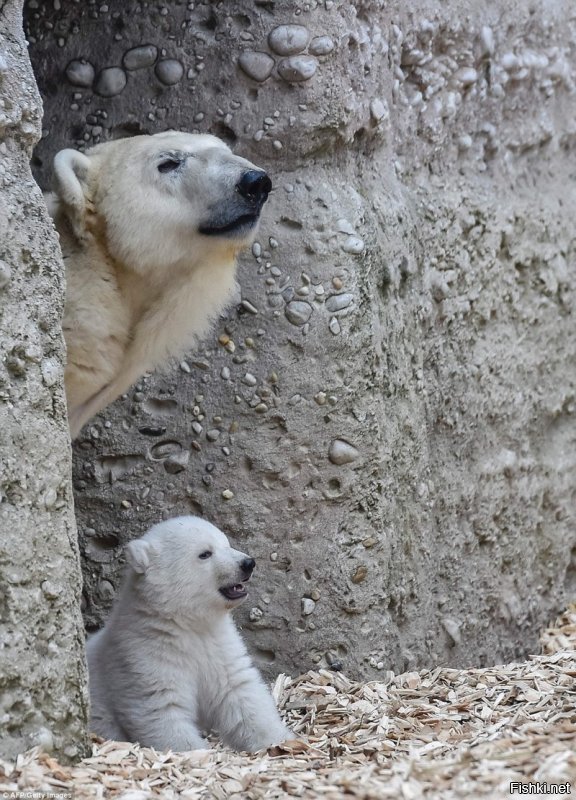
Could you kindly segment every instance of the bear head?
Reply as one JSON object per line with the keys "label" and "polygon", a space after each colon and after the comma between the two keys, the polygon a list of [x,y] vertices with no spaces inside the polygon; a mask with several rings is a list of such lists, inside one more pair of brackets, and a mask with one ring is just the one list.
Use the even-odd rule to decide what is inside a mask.
{"label": "bear head", "polygon": [[264,171],[245,159],[233,154],[226,144],[215,136],[169,131],[153,135],[145,135],[105,142],[83,153],[70,149],[59,151],[54,160],[55,189],[60,211],[65,215],[76,239],[81,243],[90,234],[100,239],[113,259],[129,269],[141,273],[152,272],[162,267],[185,267],[221,253],[228,259],[253,240],[263,205],[271,189],[270,179]]}
{"label": "bear head", "polygon": [[132,572],[132,587],[149,608],[161,616],[203,622],[211,620],[215,614],[233,609],[248,596],[245,584],[251,576],[256,562],[251,557],[232,548],[225,534],[209,522],[193,516],[183,516],[164,521],[151,528],[144,536],[129,543],[126,548],[127,561]]}

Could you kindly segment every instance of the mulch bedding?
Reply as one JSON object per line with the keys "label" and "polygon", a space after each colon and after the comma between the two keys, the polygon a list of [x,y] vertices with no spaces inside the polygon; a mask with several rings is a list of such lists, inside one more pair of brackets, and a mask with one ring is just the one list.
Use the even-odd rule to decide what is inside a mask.
{"label": "mulch bedding", "polygon": [[510,798],[510,782],[564,784],[576,794],[576,605],[542,634],[542,654],[523,662],[482,669],[461,670],[444,668],[386,676],[384,681],[353,682],[341,674],[321,670],[292,678],[280,674],[273,689],[276,700],[298,739],[255,755],[231,752],[216,744],[213,749],[183,753],[162,752],[128,743],[94,740],[92,755],[72,767],[61,765],[54,757],[36,748],[18,756],[14,764],[0,760],[0,799],[16,792],[54,793],[75,798],[116,798],[123,800],[146,800],[150,797],[231,800],[286,798],[359,798],[383,800]]}

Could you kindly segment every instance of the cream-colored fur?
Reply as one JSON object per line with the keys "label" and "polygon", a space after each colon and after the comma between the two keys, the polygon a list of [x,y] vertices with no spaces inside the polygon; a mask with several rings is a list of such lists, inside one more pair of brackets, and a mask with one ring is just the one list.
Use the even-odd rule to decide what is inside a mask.
{"label": "cream-colored fur", "polygon": [[127,545],[128,566],[125,578],[106,627],[89,639],[87,646],[91,704],[91,729],[106,738],[134,741],[160,749],[186,750],[206,748],[209,744],[201,737],[201,730],[216,730],[225,743],[238,750],[255,751],[295,737],[281,720],[271,694],[250,659],[230,613],[246,596],[245,582],[250,577],[255,561],[231,547],[225,535],[211,524],[196,517],[180,517],[157,524],[147,534]]}
{"label": "cream-colored fur", "polygon": [[[93,415],[129,388],[142,374],[191,347],[230,298],[235,288],[235,259],[240,249],[252,241],[263,202],[269,193],[269,178],[253,164],[233,154],[223,142],[213,136],[168,132],[149,136],[139,136],[98,145],[84,154],[70,149],[59,152],[54,160],[55,192],[46,199],[58,231],[66,267],[67,291],[63,328],[69,354],[65,377],[71,433],[74,437]],[[265,182],[258,196],[239,191],[239,180],[253,170]]]}

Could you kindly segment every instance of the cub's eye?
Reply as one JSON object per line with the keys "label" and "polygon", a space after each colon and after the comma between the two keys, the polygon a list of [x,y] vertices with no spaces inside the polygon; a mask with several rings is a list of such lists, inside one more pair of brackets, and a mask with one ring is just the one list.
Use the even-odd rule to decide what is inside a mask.
{"label": "cub's eye", "polygon": [[159,163],[157,168],[160,173],[167,173],[172,172],[179,168],[181,164],[181,161],[175,158],[167,157]]}
{"label": "cub's eye", "polygon": [[206,550],[207,551],[203,551],[199,556],[200,559],[207,559],[211,557],[212,555],[212,551]]}

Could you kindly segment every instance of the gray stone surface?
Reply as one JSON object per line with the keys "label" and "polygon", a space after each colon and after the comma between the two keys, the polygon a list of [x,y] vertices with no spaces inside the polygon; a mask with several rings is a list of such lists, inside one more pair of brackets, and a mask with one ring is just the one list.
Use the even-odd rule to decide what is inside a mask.
{"label": "gray stone surface", "polygon": [[[85,572],[85,615],[90,627],[101,623],[119,581],[121,545],[160,518],[192,511],[219,525],[259,560],[250,601],[239,613],[249,643],[266,670],[297,673],[318,664],[334,664],[354,675],[378,675],[380,669],[484,664],[523,656],[537,647],[537,631],[576,591],[576,538],[574,529],[576,336],[574,326],[576,96],[573,92],[576,27],[569,2],[389,2],[163,3],[61,4],[30,0],[27,16],[31,50],[46,102],[45,137],[37,149],[37,175],[47,185],[52,154],[62,146],[83,146],[132,132],[178,128],[218,134],[273,175],[276,190],[268,203],[257,242],[241,262],[241,296],[198,350],[162,375],[148,376],[89,426],[75,446],[75,490]],[[129,74],[122,95],[105,99],[63,81],[68,62],[84,58],[98,70],[121,65],[128,50],[149,44],[184,66],[183,79],[173,88],[162,85],[151,67]],[[296,24],[309,31],[307,50],[287,58],[316,67],[306,81],[288,83],[268,37],[279,26]]]}
{"label": "gray stone surface", "polygon": [[60,328],[63,288],[63,267],[54,230],[29,168],[31,152],[40,135],[41,108],[21,27],[21,3],[2,2],[0,12],[0,758],[10,758],[32,745],[41,744],[70,758],[80,754],[85,743],[86,702],[82,620],[79,612],[81,583],[71,484],[71,457],[63,387],[63,345]]}

